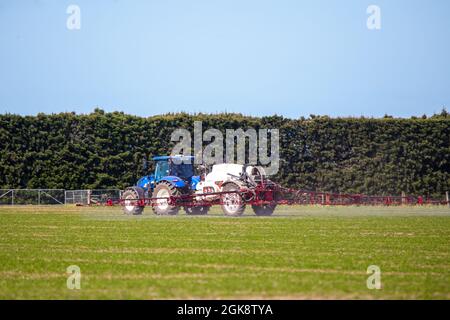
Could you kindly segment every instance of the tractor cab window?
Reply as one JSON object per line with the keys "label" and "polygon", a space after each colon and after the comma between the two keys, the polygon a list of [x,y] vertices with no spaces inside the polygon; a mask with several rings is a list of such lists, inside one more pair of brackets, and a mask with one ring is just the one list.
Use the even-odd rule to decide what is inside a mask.
{"label": "tractor cab window", "polygon": [[190,178],[194,175],[193,169],[193,165],[191,164],[173,164],[172,162],[172,169],[171,167],[172,175],[173,175],[181,178],[186,180]]}
{"label": "tractor cab window", "polygon": [[169,163],[166,161],[157,161],[156,166],[155,173],[155,177],[157,181],[165,176],[168,176],[170,173],[169,167]]}
{"label": "tractor cab window", "polygon": [[194,174],[193,164],[186,164],[182,163],[180,164],[176,164],[169,160],[169,161],[156,161],[155,177],[157,181],[164,177],[169,175],[178,177],[182,179],[189,180],[187,179],[191,178]]}

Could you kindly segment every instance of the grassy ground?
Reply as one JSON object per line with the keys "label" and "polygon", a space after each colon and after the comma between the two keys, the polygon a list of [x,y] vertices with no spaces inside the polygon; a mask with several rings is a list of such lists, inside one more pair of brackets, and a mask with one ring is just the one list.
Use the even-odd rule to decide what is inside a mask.
{"label": "grassy ground", "polygon": [[[222,217],[217,208],[208,217],[191,217],[181,214],[176,217],[155,217],[148,208],[141,217],[123,216],[119,208],[81,208],[63,207],[0,207],[0,298],[78,299],[83,298],[117,299],[206,298],[276,298],[299,299],[309,298],[442,299],[450,299],[450,209],[446,207],[400,208],[372,207],[299,207],[281,208],[271,217],[256,217],[250,212],[239,218]],[[77,264],[81,270],[81,290],[69,290],[66,286],[66,267]],[[368,265],[378,265],[381,270],[382,290],[369,290],[366,286]]]}

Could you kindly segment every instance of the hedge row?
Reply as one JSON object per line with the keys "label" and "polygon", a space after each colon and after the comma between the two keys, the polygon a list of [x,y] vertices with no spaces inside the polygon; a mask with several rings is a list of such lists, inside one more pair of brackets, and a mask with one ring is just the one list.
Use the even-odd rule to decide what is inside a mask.
{"label": "hedge row", "polygon": [[118,112],[107,113],[97,109],[93,113],[86,115],[71,113],[32,116],[0,115],[0,188],[61,188],[68,189],[91,188],[122,188],[134,183],[142,174],[142,158],[168,154],[171,150],[170,135],[176,128],[186,128],[192,132],[194,121],[203,121],[203,130],[214,128],[221,130],[243,128],[277,128],[280,132],[280,144],[281,160],[279,173],[273,179],[287,186],[315,190],[349,193],[381,194],[399,194],[403,191],[409,194],[418,195],[442,196],[450,187],[450,117],[446,112],[429,118],[396,119],[387,117],[381,119],[365,118],[335,118],[311,116],[307,119],[289,119],[277,116],[263,117],[249,117],[236,114],[198,115],[180,114],[170,114],[146,118],[133,116]]}

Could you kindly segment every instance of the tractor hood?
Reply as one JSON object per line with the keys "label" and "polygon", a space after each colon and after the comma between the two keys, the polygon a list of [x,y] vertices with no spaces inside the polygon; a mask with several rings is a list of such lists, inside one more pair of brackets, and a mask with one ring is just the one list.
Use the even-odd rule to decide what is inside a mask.
{"label": "tractor hood", "polygon": [[179,188],[183,188],[185,187],[187,182],[183,180],[178,177],[174,176],[166,176],[162,178],[161,181],[166,181],[170,183],[176,187]]}
{"label": "tractor hood", "polygon": [[200,181],[200,176],[193,176],[187,181],[175,176],[167,176],[160,180],[162,181],[166,181],[178,188],[183,188],[188,185],[190,185],[191,190],[195,190],[196,186]]}
{"label": "tractor hood", "polygon": [[154,179],[153,175],[148,175],[150,176],[145,176],[141,178],[137,181],[136,186],[141,188],[145,190],[147,190],[152,187],[151,184],[154,183]]}

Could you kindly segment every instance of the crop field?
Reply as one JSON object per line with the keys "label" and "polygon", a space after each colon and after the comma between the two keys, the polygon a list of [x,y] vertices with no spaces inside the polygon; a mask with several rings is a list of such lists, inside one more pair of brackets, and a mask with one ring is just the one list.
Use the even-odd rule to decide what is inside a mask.
{"label": "crop field", "polygon": [[[0,299],[204,299],[397,299],[450,299],[450,207],[285,207],[277,209],[273,217],[256,217],[249,211],[239,218],[223,217],[218,207],[209,216],[187,216],[182,212],[177,216],[155,216],[148,207],[142,216],[124,216],[120,208],[102,207],[96,208],[64,206],[42,207],[33,206],[21,207],[0,207]],[[77,265],[81,272],[81,289],[67,289],[67,267]],[[381,269],[381,289],[368,289],[366,282],[369,275],[366,270],[372,264]]]}

